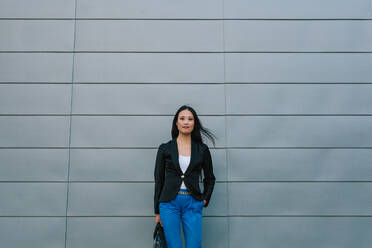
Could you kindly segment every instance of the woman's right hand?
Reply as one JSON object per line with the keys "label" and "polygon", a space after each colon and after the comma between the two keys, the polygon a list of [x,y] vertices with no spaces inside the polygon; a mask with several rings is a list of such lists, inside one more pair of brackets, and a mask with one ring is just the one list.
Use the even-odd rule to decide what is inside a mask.
{"label": "woman's right hand", "polygon": [[163,228],[162,222],[161,224],[160,214],[154,214],[156,215],[155,219],[155,223],[156,225],[159,221],[160,223],[160,224]]}

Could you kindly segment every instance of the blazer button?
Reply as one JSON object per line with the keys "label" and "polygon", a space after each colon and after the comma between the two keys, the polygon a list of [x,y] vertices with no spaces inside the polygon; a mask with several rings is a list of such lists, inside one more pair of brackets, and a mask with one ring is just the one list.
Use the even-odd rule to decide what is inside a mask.
{"label": "blazer button", "polygon": [[182,173],[181,178],[184,178],[184,174],[183,175]]}

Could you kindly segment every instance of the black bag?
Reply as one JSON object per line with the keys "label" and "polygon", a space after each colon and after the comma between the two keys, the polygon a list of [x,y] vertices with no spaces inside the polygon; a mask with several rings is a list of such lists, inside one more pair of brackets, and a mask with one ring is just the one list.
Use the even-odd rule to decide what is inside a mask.
{"label": "black bag", "polygon": [[164,232],[164,230],[160,223],[161,222],[158,222],[155,227],[155,229],[153,235],[153,248],[167,248]]}

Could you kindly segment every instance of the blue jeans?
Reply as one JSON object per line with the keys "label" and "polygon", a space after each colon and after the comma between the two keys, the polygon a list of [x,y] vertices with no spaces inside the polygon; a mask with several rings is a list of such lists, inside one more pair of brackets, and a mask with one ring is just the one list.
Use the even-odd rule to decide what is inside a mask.
{"label": "blue jeans", "polygon": [[[202,234],[202,212],[204,205],[204,201],[199,201],[195,199],[192,195],[177,194],[177,196],[172,200],[168,202],[159,202],[159,211],[161,222],[163,226],[166,242],[168,248],[182,248],[182,242],[180,228],[180,222],[182,219],[182,228],[184,233],[186,248],[201,248]],[[180,189],[180,191],[189,191],[186,189]]]}

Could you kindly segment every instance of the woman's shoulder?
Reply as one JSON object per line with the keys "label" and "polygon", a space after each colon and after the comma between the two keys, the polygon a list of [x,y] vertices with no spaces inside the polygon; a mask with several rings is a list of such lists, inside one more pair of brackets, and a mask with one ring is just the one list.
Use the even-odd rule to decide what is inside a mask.
{"label": "woman's shoulder", "polygon": [[201,143],[201,146],[204,150],[207,149],[209,150],[209,148],[207,144],[205,143]]}
{"label": "woman's shoulder", "polygon": [[169,140],[161,143],[160,142],[160,146],[159,144],[158,149],[163,149],[163,150],[167,148],[167,146],[168,148],[172,140]]}

